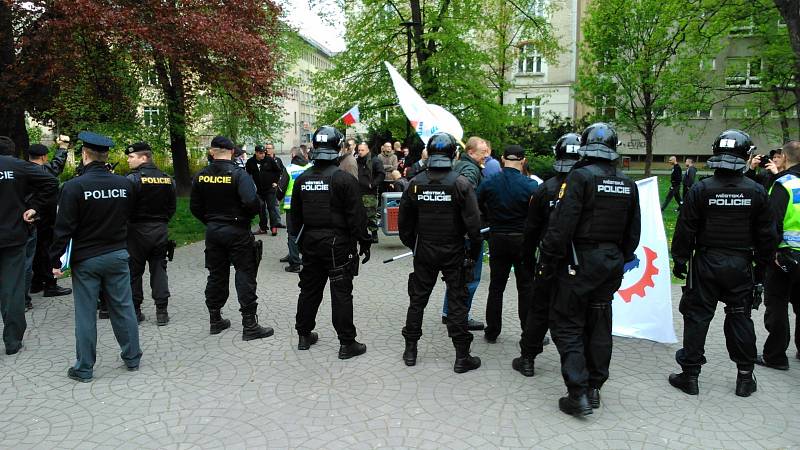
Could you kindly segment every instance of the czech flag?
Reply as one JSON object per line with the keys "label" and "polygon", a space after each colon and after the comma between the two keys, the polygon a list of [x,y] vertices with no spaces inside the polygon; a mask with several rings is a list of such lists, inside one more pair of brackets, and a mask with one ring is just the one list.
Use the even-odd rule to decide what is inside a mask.
{"label": "czech flag", "polygon": [[356,105],[349,110],[340,118],[346,126],[350,126],[360,121],[360,114],[358,106]]}

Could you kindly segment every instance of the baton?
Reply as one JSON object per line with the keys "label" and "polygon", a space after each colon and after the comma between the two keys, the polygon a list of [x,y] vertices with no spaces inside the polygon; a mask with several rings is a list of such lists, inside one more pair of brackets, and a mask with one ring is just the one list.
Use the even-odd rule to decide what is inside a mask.
{"label": "baton", "polygon": [[[414,252],[409,252],[399,255],[398,255],[383,261],[384,264],[392,262],[411,256],[413,256]],[[481,235],[482,234],[487,232],[490,231],[490,227],[488,227],[480,230]]]}
{"label": "baton", "polygon": [[302,235],[305,225],[303,225],[302,224],[301,229],[298,233],[298,234],[295,239],[295,244],[299,245],[299,242],[300,238]]}
{"label": "baton", "polygon": [[577,254],[576,249],[573,242],[571,242],[571,247],[573,260],[573,264],[568,265],[568,272],[570,276],[576,276],[578,267],[579,267]]}

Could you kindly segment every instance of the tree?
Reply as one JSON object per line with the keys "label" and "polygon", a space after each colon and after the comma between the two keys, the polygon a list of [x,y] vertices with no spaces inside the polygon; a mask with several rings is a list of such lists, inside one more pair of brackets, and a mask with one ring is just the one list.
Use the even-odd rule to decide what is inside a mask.
{"label": "tree", "polygon": [[577,99],[597,108],[597,116],[604,119],[604,112],[614,108],[615,117],[606,117],[622,129],[640,133],[644,138],[646,151],[645,174],[649,176],[652,159],[654,134],[659,127],[683,123],[698,110],[708,110],[714,101],[714,86],[713,73],[703,66],[715,56],[728,29],[727,21],[723,19],[731,3],[723,0],[596,0],[590,4],[583,25],[585,39],[582,50],[582,61],[576,86]]}
{"label": "tree", "polygon": [[[131,100],[125,89],[109,89],[123,85],[124,78],[107,77],[109,60],[102,53],[119,56],[146,71],[155,72],[167,111],[166,120],[178,191],[185,195],[190,187],[187,140],[191,109],[199,92],[224,92],[227,98],[245,110],[254,110],[279,94],[277,65],[281,57],[280,43],[279,8],[270,0],[239,0],[235,1],[195,0],[191,2],[151,0],[100,0],[22,1],[0,0],[0,89],[12,93],[10,101],[0,106],[0,132],[14,135],[27,146],[27,137],[23,138],[25,110],[34,110],[45,92],[53,99],[62,86],[67,86],[72,70],[58,76],[64,61],[84,59],[90,80],[109,78],[117,83],[93,83],[105,87],[112,104],[114,99]],[[65,55],[50,49],[69,50]],[[108,115],[91,116],[101,121]],[[105,90],[95,89],[101,96]],[[48,111],[48,106],[37,110]],[[129,113],[136,108],[126,108]]]}
{"label": "tree", "polygon": [[793,92],[795,99],[795,109],[798,117],[800,117],[800,0],[773,0],[776,7],[786,25],[787,33],[790,45],[794,54],[793,63],[794,70],[793,77]]}
{"label": "tree", "polygon": [[[359,104],[363,121],[384,122],[395,136],[405,133],[407,122],[399,109],[389,76],[382,64],[386,60],[400,69],[427,102],[441,105],[458,117],[467,134],[478,134],[493,141],[503,141],[510,112],[497,101],[498,94],[493,85],[505,85],[503,67],[507,70],[511,38],[520,27],[532,30],[531,36],[537,43],[547,40],[535,33],[549,33],[549,28],[520,23],[530,19],[524,16],[510,23],[505,20],[510,16],[509,8],[514,8],[520,14],[528,12],[535,0],[517,0],[513,2],[496,0],[487,3],[479,0],[395,1],[361,0],[348,5],[346,35],[347,49],[336,57],[333,68],[315,79],[315,93],[325,107],[319,118],[331,123],[354,104]],[[502,51],[494,53],[494,47],[501,41]],[[492,39],[496,33],[501,34],[503,38]]]}

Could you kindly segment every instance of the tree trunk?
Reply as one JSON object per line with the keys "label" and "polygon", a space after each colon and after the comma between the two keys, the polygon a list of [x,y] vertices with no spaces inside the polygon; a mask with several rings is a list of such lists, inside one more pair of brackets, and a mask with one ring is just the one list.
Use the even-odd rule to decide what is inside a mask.
{"label": "tree trunk", "polygon": [[793,89],[794,95],[797,102],[796,109],[798,112],[798,117],[800,117],[800,0],[774,0],[775,6],[779,11],[787,26],[787,30],[791,47],[794,53],[794,75],[795,89]]}
{"label": "tree trunk", "polygon": [[170,145],[173,161],[173,168],[175,177],[177,194],[182,197],[188,195],[191,189],[191,175],[189,171],[189,165],[186,138],[187,123],[186,116],[186,102],[183,75],[180,67],[176,62],[167,60],[164,56],[157,55],[154,59],[157,72],[167,106],[167,120],[169,129]]}
{"label": "tree trunk", "polygon": [[13,72],[12,68],[16,62],[11,11],[7,2],[0,1],[0,89],[3,93],[3,99],[0,103],[0,135],[7,136],[15,142],[18,155],[27,152],[29,141],[25,123],[25,115],[24,108],[15,94],[18,90],[13,86],[15,78],[7,76]]}
{"label": "tree trunk", "polygon": [[431,40],[426,44],[424,37],[424,31],[425,25],[423,21],[421,4],[419,0],[410,0],[409,3],[413,25],[413,35],[414,51],[417,61],[417,66],[420,76],[420,95],[427,100],[437,92],[437,84],[431,67],[427,64],[427,60],[435,49],[435,43]]}
{"label": "tree trunk", "polygon": [[780,94],[777,87],[772,88],[772,96],[771,100],[775,108],[779,113],[779,120],[782,133],[783,142],[786,142],[790,140],[789,122],[788,121],[785,108],[782,107]]}
{"label": "tree trunk", "polygon": [[653,149],[654,127],[650,124],[645,125],[645,131],[643,134],[645,141],[645,162],[644,177],[646,178],[651,176],[651,167],[653,159]]}

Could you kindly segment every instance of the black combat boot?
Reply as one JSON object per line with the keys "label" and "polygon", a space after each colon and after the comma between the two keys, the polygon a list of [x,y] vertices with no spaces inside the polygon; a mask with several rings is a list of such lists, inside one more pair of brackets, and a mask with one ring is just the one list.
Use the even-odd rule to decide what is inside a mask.
{"label": "black combat boot", "polygon": [[157,306],[156,312],[156,316],[157,326],[164,326],[168,324],[170,319],[168,313],[167,306]]}
{"label": "black combat boot", "polygon": [[312,332],[307,335],[299,335],[298,344],[298,350],[307,350],[318,341],[318,335],[316,332]]}
{"label": "black combat boot", "polygon": [[570,415],[578,417],[589,415],[593,413],[588,397],[586,393],[577,394],[569,393],[568,395],[559,399],[559,409],[563,412]]}
{"label": "black combat boot", "polygon": [[242,340],[246,341],[265,338],[274,335],[274,330],[270,327],[263,327],[258,324],[258,317],[254,314],[243,315],[242,321],[243,329]]}
{"label": "black combat boot", "polygon": [[670,374],[669,378],[669,382],[672,386],[681,390],[685,393],[691,395],[698,395],[699,391],[698,382],[698,376],[688,374],[685,372],[678,374]]}
{"label": "black combat boot", "polygon": [[349,359],[354,357],[365,353],[367,349],[366,345],[358,342],[354,341],[349,344],[345,345],[344,344],[340,345],[338,356],[339,359]]}
{"label": "black combat boot", "polygon": [[515,358],[512,362],[512,368],[528,378],[534,376],[534,357],[530,356],[522,355],[521,357]]}
{"label": "black combat boot", "polygon": [[465,344],[460,344],[456,345],[456,359],[454,365],[454,372],[459,373],[464,373],[479,368],[481,364],[480,358],[470,355],[469,350],[469,343]]}
{"label": "black combat boot", "polygon": [[45,286],[43,290],[43,297],[56,297],[69,295],[72,293],[72,289],[68,288],[61,287],[57,285]]}
{"label": "black combat boot", "polygon": [[600,388],[590,388],[588,392],[588,399],[590,404],[593,409],[596,409],[600,407]]}
{"label": "black combat boot", "polygon": [[757,382],[755,377],[752,371],[747,372],[739,371],[737,377],[736,387],[735,394],[741,397],[749,397],[753,393],[757,391]]}
{"label": "black combat boot", "polygon": [[224,330],[230,328],[231,324],[230,320],[222,318],[221,313],[219,309],[215,309],[213,310],[209,310],[210,316],[210,334],[219,334]]}
{"label": "black combat boot", "polygon": [[417,357],[417,341],[406,340],[405,349],[403,355],[403,359],[404,363],[408,366],[415,366]]}

